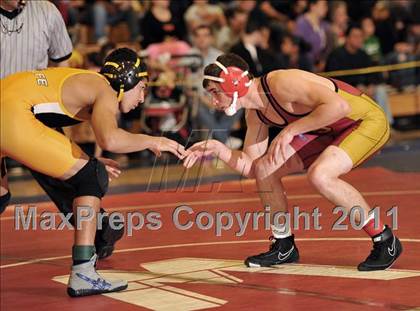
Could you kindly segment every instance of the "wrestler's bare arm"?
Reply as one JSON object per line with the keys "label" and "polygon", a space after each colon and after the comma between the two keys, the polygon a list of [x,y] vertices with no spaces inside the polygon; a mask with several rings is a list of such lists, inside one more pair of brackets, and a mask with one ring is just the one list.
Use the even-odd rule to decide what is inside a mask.
{"label": "wrestler's bare arm", "polygon": [[268,127],[260,121],[255,111],[256,110],[247,110],[246,115],[247,130],[245,139],[244,144],[243,151],[253,160],[257,159],[264,155],[267,150],[268,144]]}
{"label": "wrestler's bare arm", "polygon": [[255,160],[261,157],[266,153],[268,146],[268,127],[259,120],[254,110],[248,110],[246,114],[247,130],[243,150],[231,150],[224,155],[218,156],[229,165],[233,169],[248,177],[253,177],[253,165]]}
{"label": "wrestler's bare arm", "polygon": [[106,150],[117,153],[127,153],[149,149],[156,153],[163,151],[169,151],[182,159],[185,155],[185,151],[183,147],[176,142],[163,137],[157,137],[141,134],[132,134],[118,127],[117,121],[118,109],[118,103],[115,94],[109,87],[104,80],[102,85],[97,85],[98,90],[92,112],[91,123],[98,143],[100,147]]}
{"label": "wrestler's bare arm", "polygon": [[217,156],[230,167],[245,176],[252,178],[254,177],[253,169],[254,161],[255,160],[261,157],[266,153],[268,145],[268,130],[267,126],[261,123],[257,117],[255,111],[248,110],[246,114],[247,127],[247,131],[243,150],[232,150],[222,143],[218,141],[214,140],[199,142],[188,149],[191,153],[186,159],[184,163],[185,167],[190,167],[202,156],[210,154],[213,154]]}

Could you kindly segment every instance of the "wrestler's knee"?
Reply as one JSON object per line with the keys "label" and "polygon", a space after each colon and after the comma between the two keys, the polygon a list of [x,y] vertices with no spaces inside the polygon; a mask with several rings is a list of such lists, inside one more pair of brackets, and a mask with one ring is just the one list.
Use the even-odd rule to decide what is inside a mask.
{"label": "wrestler's knee", "polygon": [[307,174],[309,182],[319,191],[322,193],[322,192],[330,190],[334,187],[334,183],[335,177],[328,169],[323,163],[313,163],[308,170]]}

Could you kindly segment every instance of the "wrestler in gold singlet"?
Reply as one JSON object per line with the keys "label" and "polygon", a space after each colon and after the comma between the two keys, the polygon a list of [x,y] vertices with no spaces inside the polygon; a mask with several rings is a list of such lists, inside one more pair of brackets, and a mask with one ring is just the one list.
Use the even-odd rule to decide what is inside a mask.
{"label": "wrestler in gold singlet", "polygon": [[83,154],[79,146],[72,142],[62,134],[49,127],[59,127],[72,125],[84,121],[68,111],[61,98],[63,84],[69,77],[79,74],[89,74],[96,75],[106,80],[102,75],[90,71],[70,68],[53,68],[44,70],[18,73],[1,80],[1,155],[10,157],[37,171],[53,177],[59,177],[69,170]]}
{"label": "wrestler in gold singlet", "polygon": [[[122,47],[113,51],[107,56],[99,74],[91,71],[66,68],[58,68],[18,73],[10,76],[0,81],[1,87],[0,113],[1,117],[0,139],[1,157],[8,156],[40,174],[46,185],[57,201],[65,200],[69,207],[66,213],[73,212],[75,232],[72,254],[73,263],[67,289],[68,296],[75,297],[120,291],[127,288],[127,280],[106,280],[96,272],[97,248],[98,241],[105,246],[100,254],[104,257],[111,255],[115,242],[123,235],[116,235],[105,226],[101,228],[102,234],[113,238],[102,243],[102,236],[98,239],[96,216],[81,223],[80,211],[85,208],[94,215],[100,213],[101,200],[108,190],[109,177],[117,178],[120,173],[118,163],[110,159],[100,158],[90,158],[74,143],[53,128],[72,125],[85,120],[90,120],[98,145],[103,149],[118,153],[128,153],[148,149],[158,154],[164,151],[170,151],[181,159],[187,154],[183,147],[176,142],[166,138],[126,132],[118,127],[117,121],[119,113],[127,113],[143,102],[148,78],[147,68],[135,51]],[[11,196],[7,186],[7,174],[3,164],[1,172],[0,214],[7,207]]]}

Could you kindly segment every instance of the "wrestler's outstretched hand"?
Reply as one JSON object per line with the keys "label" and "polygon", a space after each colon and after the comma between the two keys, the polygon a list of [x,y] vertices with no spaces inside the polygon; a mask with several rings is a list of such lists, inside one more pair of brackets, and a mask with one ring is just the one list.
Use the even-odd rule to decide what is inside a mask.
{"label": "wrestler's outstretched hand", "polygon": [[180,159],[184,159],[187,155],[187,153],[184,147],[175,141],[167,138],[165,137],[153,137],[152,140],[152,145],[149,149],[157,156],[160,157],[162,152],[169,152],[173,154],[179,158]]}
{"label": "wrestler's outstretched hand", "polygon": [[222,143],[216,140],[205,140],[207,141],[202,141],[197,143],[192,146],[187,150],[188,154],[185,158],[184,161],[184,167],[189,168],[193,166],[197,160],[210,155],[218,155],[220,152],[221,148],[223,145]]}

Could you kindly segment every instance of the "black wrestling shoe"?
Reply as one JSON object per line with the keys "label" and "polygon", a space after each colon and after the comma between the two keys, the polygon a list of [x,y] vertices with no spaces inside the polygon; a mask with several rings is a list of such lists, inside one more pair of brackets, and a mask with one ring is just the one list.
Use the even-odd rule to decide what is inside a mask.
{"label": "black wrestling shoe", "polygon": [[272,235],[269,240],[273,242],[272,243],[268,252],[253,256],[249,257],[245,260],[245,265],[249,267],[267,267],[280,264],[297,262],[299,259],[299,253],[297,248],[294,242],[294,235],[289,236],[289,237],[281,239],[275,239]]}
{"label": "black wrestling shoe", "polygon": [[[110,226],[109,221],[109,216],[104,216],[102,220],[102,229],[97,230],[95,238],[95,244],[96,252],[98,256],[98,259],[103,259],[108,257],[112,255],[114,248],[116,242],[121,239],[124,233],[124,226],[120,229],[114,229]],[[116,227],[119,223],[115,221]]]}
{"label": "black wrestling shoe", "polygon": [[365,271],[384,270],[390,267],[396,260],[401,254],[403,250],[402,246],[398,238],[394,235],[389,227],[385,225],[385,229],[381,233],[377,235],[372,238],[373,242],[373,248],[370,254],[366,259],[366,260],[358,265],[358,271]]}

